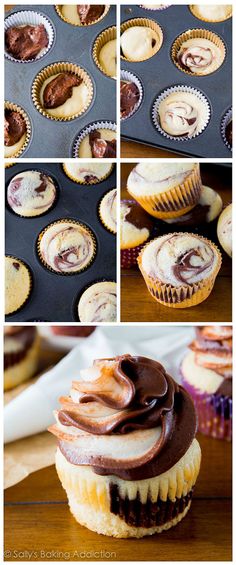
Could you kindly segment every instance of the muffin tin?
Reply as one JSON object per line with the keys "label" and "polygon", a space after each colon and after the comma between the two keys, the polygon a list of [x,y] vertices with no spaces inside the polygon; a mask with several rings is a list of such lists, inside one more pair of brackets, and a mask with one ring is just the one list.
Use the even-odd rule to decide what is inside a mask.
{"label": "muffin tin", "polygon": [[[74,141],[82,129],[92,122],[99,120],[116,121],[116,81],[102,73],[96,65],[93,59],[92,52],[94,42],[97,36],[105,29],[116,24],[116,6],[110,6],[108,13],[97,24],[86,26],[74,26],[63,21],[57,13],[54,5],[20,5],[20,10],[31,10],[45,15],[52,23],[55,35],[52,47],[42,58],[28,63],[14,62],[5,57],[5,99],[20,105],[27,112],[32,124],[32,130],[30,142],[22,156],[27,158],[58,157],[62,158],[73,157],[72,150]],[[37,74],[45,67],[53,63],[64,61],[77,64],[86,70],[92,79],[94,90],[92,103],[86,112],[79,117],[68,122],[61,122],[53,120],[49,120],[38,112],[33,102],[31,92],[32,84]],[[15,12],[19,12],[19,7],[15,7],[12,11],[7,12],[6,17]]]}
{"label": "muffin tin", "polygon": [[[27,163],[14,165],[5,170],[6,190],[11,179],[20,172],[33,169],[41,171],[51,176],[55,183],[58,191],[58,196],[52,209],[41,216],[30,218],[24,218],[17,215],[8,207],[6,198],[5,247],[6,254],[15,256],[24,261],[30,268],[33,278],[33,289],[28,301],[19,311],[6,317],[6,321],[23,322],[38,320],[57,322],[69,322],[78,321],[77,310],[78,298],[86,287],[95,282],[103,280],[116,280],[116,237],[105,228],[99,218],[98,210],[101,199],[106,192],[116,187],[116,171],[114,166],[111,174],[102,182],[92,185],[77,184],[69,179],[63,169],[61,163]],[[97,243],[97,250],[95,258],[91,265],[84,271],[76,274],[63,275],[50,272],[41,262],[36,249],[38,235],[48,225],[56,220],[68,218],[80,221],[92,229],[96,237]]]}
{"label": "muffin tin", "polygon": [[[143,62],[128,62],[121,58],[121,68],[134,73],[142,83],[143,89],[143,98],[139,108],[132,116],[121,122],[121,139],[134,141],[183,155],[201,157],[232,157],[230,148],[225,145],[221,132],[222,119],[232,103],[232,18],[223,22],[215,23],[205,22],[196,18],[190,11],[188,5],[169,6],[166,10],[150,10],[144,9],[139,6],[128,5],[121,7],[121,23],[134,18],[146,18],[154,20],[161,26],[164,37],[163,45],[156,55]],[[204,94],[210,103],[211,111],[211,117],[208,125],[200,135],[193,139],[177,140],[170,140],[158,131],[152,120],[152,110],[154,102],[161,92],[175,85],[180,85],[192,87]],[[226,48],[226,56],[224,62],[218,70],[209,75],[200,77],[188,75],[177,68],[171,58],[171,49],[176,37],[187,30],[196,28],[207,29],[216,33],[224,41]]]}

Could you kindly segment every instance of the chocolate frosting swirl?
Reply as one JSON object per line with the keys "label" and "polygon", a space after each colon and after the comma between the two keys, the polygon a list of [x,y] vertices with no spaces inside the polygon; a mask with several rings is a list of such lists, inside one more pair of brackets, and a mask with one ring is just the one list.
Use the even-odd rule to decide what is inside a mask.
{"label": "chocolate frosting swirl", "polygon": [[[170,377],[160,363],[142,356],[123,355],[112,359],[95,361],[93,370],[99,369],[99,379],[75,382],[72,388],[79,396],[76,402],[69,397],[60,399],[62,407],[58,414],[58,426],[53,426],[50,431],[59,437],[59,445],[62,452],[69,461],[79,465],[92,465],[95,472],[102,475],[113,474],[127,480],[137,480],[157,476],[172,467],[187,451],[196,433],[196,416],[192,401],[187,392]],[[106,452],[97,451],[95,442],[95,453],[89,449],[90,438],[95,434],[96,442],[104,441],[104,446],[110,445]],[[125,458],[114,444],[121,436],[124,453],[128,448],[128,454]],[[81,435],[85,434],[87,439],[84,449],[80,448]]]}

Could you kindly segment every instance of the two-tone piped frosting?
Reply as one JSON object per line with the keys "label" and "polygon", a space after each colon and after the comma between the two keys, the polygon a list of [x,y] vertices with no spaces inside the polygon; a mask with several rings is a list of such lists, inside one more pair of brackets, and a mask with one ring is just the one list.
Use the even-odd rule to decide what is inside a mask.
{"label": "two-tone piped frosting", "polygon": [[138,480],[160,475],[173,466],[187,451],[196,433],[196,417],[192,401],[187,392],[170,377],[160,363],[142,356],[123,355],[110,359],[102,359],[94,361],[92,368],[81,371],[78,381],[73,382],[69,396],[60,398],[61,409],[55,412],[56,422],[49,430],[58,437],[60,450],[69,462],[75,465],[90,465],[96,473],[103,475],[112,474],[126,480]]}
{"label": "two-tone piped frosting", "polygon": [[212,393],[232,397],[232,327],[228,326],[204,326],[196,328],[196,339],[190,345],[191,350],[185,358],[182,364],[182,371],[184,378],[191,385],[204,392]]}

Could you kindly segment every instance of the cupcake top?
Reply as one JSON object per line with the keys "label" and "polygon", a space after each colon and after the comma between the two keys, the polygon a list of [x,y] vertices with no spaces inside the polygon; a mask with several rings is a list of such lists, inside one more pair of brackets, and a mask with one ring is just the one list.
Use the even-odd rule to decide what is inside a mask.
{"label": "cupcake top", "polygon": [[4,369],[7,370],[8,366],[12,365],[12,354],[16,353],[24,352],[31,346],[34,341],[37,334],[37,328],[34,326],[8,326],[4,328]]}
{"label": "cupcake top", "polygon": [[27,217],[38,216],[49,210],[55,201],[56,195],[56,188],[51,178],[47,175],[39,171],[22,171],[22,172],[14,176],[8,185],[7,194],[7,201],[9,206],[16,214]]}
{"label": "cupcake top", "polygon": [[194,170],[199,168],[199,165],[192,163],[161,163],[157,162],[143,162],[136,165],[129,175],[127,183],[127,187],[133,195],[150,195],[164,193],[174,187],[182,184]]}
{"label": "cupcake top", "polygon": [[88,25],[92,24],[100,18],[103,14],[105,9],[105,5],[61,5],[61,13],[66,20],[73,24],[78,25]]}
{"label": "cupcake top", "polygon": [[185,389],[176,383],[166,372],[163,366],[156,361],[140,356],[132,356],[127,354],[110,359],[95,360],[92,367],[81,371],[78,381],[73,382],[69,397],[60,398],[61,410],[55,411],[56,425],[50,427],[50,431],[58,437],[59,447],[66,459],[75,465],[91,465],[95,473],[103,475],[115,475],[122,479],[131,481],[150,478],[161,474],[170,469],[187,451],[195,437],[196,429],[196,416],[192,400]]}
{"label": "cupcake top", "polygon": [[223,21],[231,17],[232,13],[232,5],[191,5],[190,7],[194,14],[195,15],[201,19],[206,21],[213,22]]}
{"label": "cupcake top", "polygon": [[203,326],[196,329],[196,338],[189,346],[191,350],[184,359],[181,368],[184,378],[186,378],[189,384],[199,389],[200,391],[219,395],[232,397],[232,327],[226,326]]}
{"label": "cupcake top", "polygon": [[123,119],[128,117],[134,110],[138,103],[140,99],[140,92],[138,86],[134,82],[130,81],[121,80],[120,85],[120,114]]}
{"label": "cupcake top", "polygon": [[215,246],[209,241],[199,236],[181,232],[179,233],[172,233],[159,237],[147,244],[140,256],[142,267],[147,274],[154,279],[158,279],[161,283],[170,285],[174,287],[180,287],[194,284],[213,275],[218,265],[219,259],[219,252]]}
{"label": "cupcake top", "polygon": [[151,27],[145,26],[137,26],[133,25],[125,30],[122,34],[120,42],[121,48],[121,52],[124,57],[131,61],[141,61],[147,59],[151,57],[155,54],[157,48],[157,44],[162,43],[156,31],[154,31]]}
{"label": "cupcake top", "polygon": [[150,235],[151,231],[153,227],[153,221],[152,219],[137,202],[130,200],[121,200],[120,207],[120,212],[121,216],[120,221],[120,243],[121,249],[133,248],[147,241]]}
{"label": "cupcake top", "polygon": [[190,72],[195,75],[207,75],[213,72],[219,68],[223,62],[226,53],[221,49],[211,40],[200,37],[195,37],[187,40],[182,43],[176,57],[179,66],[185,71]]}
{"label": "cupcake top", "polygon": [[98,60],[100,65],[105,73],[106,74],[111,77],[115,78],[116,76],[116,61],[117,57],[116,52],[116,39],[111,39],[104,44],[99,52],[98,56]]}
{"label": "cupcake top", "polygon": [[14,146],[15,150],[14,152],[16,153],[18,144],[22,146],[26,137],[26,124],[24,119],[21,113],[14,110],[10,110],[6,109],[5,111],[4,124],[4,146],[10,147]]}
{"label": "cupcake top", "polygon": [[39,55],[45,51],[45,49],[48,45],[49,39],[45,28],[43,24],[38,25],[32,25],[18,26],[12,27],[6,30],[5,35],[5,41],[6,49],[11,56],[18,60],[30,60],[34,59]]}
{"label": "cupcake top", "polygon": [[94,255],[96,248],[95,238],[89,228],[72,220],[60,220],[50,225],[49,225],[39,237],[39,254],[46,266],[57,272],[62,274],[79,272],[87,267],[90,263]]}
{"label": "cupcake top", "polygon": [[196,93],[179,90],[171,93],[161,100],[159,107],[159,118],[162,129],[171,136],[176,137],[186,137],[191,138],[201,132],[208,120],[208,105]]}
{"label": "cupcake top", "polygon": [[112,172],[113,165],[109,163],[76,163],[63,163],[63,168],[65,172],[71,179],[82,183],[91,184],[95,184],[100,182]]}
{"label": "cupcake top", "polygon": [[116,284],[115,282],[107,281],[103,281],[92,285],[83,293],[79,301],[78,308],[78,313],[80,321],[84,323],[91,322],[99,323],[102,322],[117,322],[116,309],[117,297]]}
{"label": "cupcake top", "polygon": [[223,205],[222,199],[218,193],[214,190],[208,186],[202,185],[200,198],[197,204],[190,211],[183,215],[178,217],[164,220],[166,223],[173,224],[181,226],[197,226],[204,223],[208,223],[214,221],[219,215],[222,209]]}
{"label": "cupcake top", "polygon": [[86,107],[89,93],[87,86],[81,77],[71,72],[61,72],[49,76],[43,83],[40,93],[40,101],[47,114],[57,117],[67,117],[72,116],[82,111]]}
{"label": "cupcake top", "polygon": [[220,243],[227,254],[231,257],[232,257],[232,204],[230,204],[224,209],[219,218],[217,228],[217,235]]}
{"label": "cupcake top", "polygon": [[111,129],[105,128],[99,128],[94,130],[93,130],[87,135],[83,138],[79,146],[78,156],[81,158],[93,157],[96,158],[116,158],[116,132]]}
{"label": "cupcake top", "polygon": [[114,189],[105,194],[101,201],[99,209],[100,216],[105,225],[111,232],[116,233],[117,229],[117,191],[118,190]]}
{"label": "cupcake top", "polygon": [[11,314],[15,312],[24,304],[30,293],[32,284],[31,281],[31,276],[29,271],[26,265],[22,261],[17,258],[9,256],[5,256],[5,315]]}

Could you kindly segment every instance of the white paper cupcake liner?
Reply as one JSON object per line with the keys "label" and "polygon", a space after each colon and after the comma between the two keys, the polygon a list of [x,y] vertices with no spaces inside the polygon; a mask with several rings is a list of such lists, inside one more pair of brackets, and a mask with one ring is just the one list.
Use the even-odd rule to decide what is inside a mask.
{"label": "white paper cupcake liner", "polygon": [[42,49],[36,57],[32,59],[24,60],[16,59],[12,56],[5,50],[5,57],[13,62],[20,63],[31,63],[37,61],[45,56],[49,52],[53,45],[55,37],[55,29],[51,21],[45,15],[35,11],[27,10],[21,10],[23,11],[16,12],[7,17],[4,22],[4,32],[6,32],[9,28],[14,27],[28,25],[38,25],[43,24],[46,30],[48,37],[48,46]]}
{"label": "white paper cupcake liner", "polygon": [[[161,134],[168,139],[176,141],[188,141],[193,139],[197,137],[204,131],[208,124],[210,120],[211,116],[211,111],[210,104],[206,96],[201,92],[197,89],[184,85],[178,85],[166,89],[156,98],[152,108],[152,120],[155,127]],[[159,111],[160,103],[171,94],[174,92],[185,92],[194,94],[204,103],[206,113],[204,125],[194,135],[190,137],[184,136],[172,136],[166,132],[161,126],[159,122]]]}
{"label": "white paper cupcake liner", "polygon": [[139,5],[139,7],[146,10],[155,11],[160,11],[164,10],[169,7],[172,5],[163,5],[158,8],[157,7],[153,7],[149,6],[147,7],[144,5]]}
{"label": "white paper cupcake liner", "polygon": [[80,131],[80,132],[76,137],[73,143],[72,150],[72,157],[75,158],[79,158],[78,153],[79,155],[79,147],[82,141],[90,132],[95,130],[98,129],[108,129],[116,132],[116,123],[109,121],[98,121],[89,124],[84,128]]}
{"label": "white paper cupcake liner", "polygon": [[125,117],[120,117],[121,121],[124,121],[133,116],[140,106],[142,102],[144,93],[142,84],[140,80],[137,76],[130,72],[129,71],[121,70],[120,73],[120,80],[122,81],[133,82],[137,87],[139,91],[140,97],[138,101],[129,115]]}
{"label": "white paper cupcake liner", "polygon": [[232,108],[228,109],[223,118],[221,122],[221,134],[224,142],[228,149],[232,151],[232,147],[228,141],[227,140],[225,135],[225,131],[228,124],[232,119]]}

